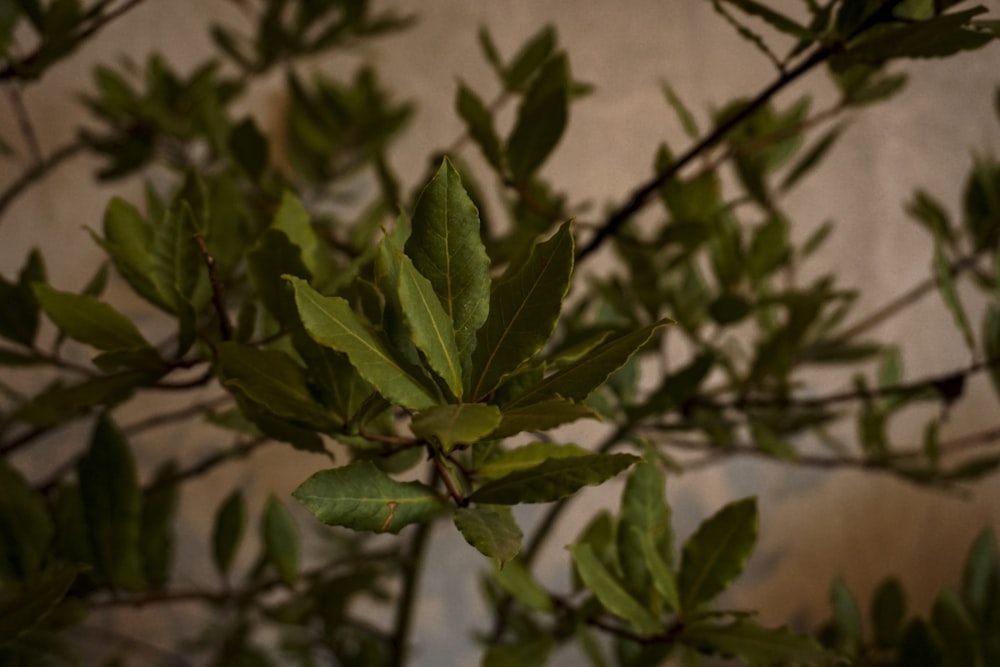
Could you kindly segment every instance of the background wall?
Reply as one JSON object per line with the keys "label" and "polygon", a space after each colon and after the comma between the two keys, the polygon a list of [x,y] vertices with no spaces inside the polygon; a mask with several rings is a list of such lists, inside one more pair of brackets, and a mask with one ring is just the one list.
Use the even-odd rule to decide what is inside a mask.
{"label": "background wall", "polygon": [[[391,159],[411,188],[424,177],[429,152],[451,144],[461,131],[452,109],[456,77],[471,83],[487,97],[497,90],[475,44],[477,26],[486,23],[507,55],[546,22],[555,23],[577,78],[594,84],[597,92],[572,107],[570,128],[544,173],[578,200],[589,200],[595,215],[650,175],[654,148],[664,140],[678,152],[687,145],[658,85],[666,79],[699,114],[742,94],[753,94],[772,77],[772,67],[714,14],[708,1],[513,0],[501,3],[439,0],[402,4],[421,16],[415,28],[366,48],[361,56],[372,61],[397,96],[418,102],[419,115]],[[955,584],[963,554],[976,533],[987,524],[1000,529],[1000,485],[992,478],[961,496],[927,491],[878,475],[846,471],[825,472],[743,460],[668,479],[677,530],[684,535],[727,500],[752,494],[760,495],[761,539],[748,573],[732,594],[731,605],[761,608],[764,622],[815,623],[826,615],[828,583],[839,575],[864,599],[884,575],[898,572],[917,609],[925,608],[940,587]],[[972,155],[1000,151],[1000,128],[992,104],[1000,63],[1000,48],[995,46],[968,56],[908,65],[911,82],[903,96],[853,119],[847,135],[823,169],[795,193],[788,205],[797,233],[806,234],[831,217],[837,221],[836,234],[818,263],[864,291],[858,313],[868,312],[927,276],[932,252],[925,234],[907,220],[902,208],[915,186],[925,187],[955,212]],[[229,11],[222,3],[177,0],[145,3],[24,94],[45,151],[66,143],[81,111],[73,96],[88,88],[90,66],[126,55],[140,63],[149,51],[162,50],[176,67],[188,68],[206,54],[205,18]],[[54,286],[66,290],[87,280],[103,256],[82,227],[98,227],[107,199],[115,194],[138,199],[134,183],[93,188],[94,163],[80,158],[28,192],[7,214],[0,229],[0,272],[11,277],[32,245],[43,249]],[[416,665],[473,665],[475,652],[468,630],[470,619],[483,616],[473,576],[486,565],[448,526],[442,526],[423,588],[429,594],[418,616]],[[203,551],[212,518],[198,507],[214,506],[230,482],[242,483],[259,505],[270,491],[285,497],[322,459],[273,450],[254,455],[254,471],[223,470],[193,485],[184,499],[186,541],[181,553],[183,581],[192,584],[213,580]],[[910,375],[942,372],[969,362],[968,354],[938,296],[933,294],[874,333],[900,345]],[[553,540],[541,570],[557,581],[568,580],[568,559],[563,549],[595,506],[616,506],[619,486],[588,492],[575,504],[575,516]],[[950,416],[942,435],[960,435],[994,423],[998,403],[983,378],[975,379],[968,398]],[[175,451],[190,457],[211,448],[215,434],[189,424],[159,431],[143,465],[151,466]],[[259,87],[250,107],[266,126],[282,106],[274,80]],[[131,613],[121,632],[147,638],[170,628],[146,613]],[[809,90],[817,96],[815,110],[833,97],[819,72],[778,103]],[[337,56],[316,65],[349,74],[357,58]],[[901,441],[919,443],[918,425],[896,424]],[[565,435],[586,443],[598,426],[576,426]],[[0,188],[20,172],[18,164],[0,166]],[[177,611],[177,629],[198,618],[198,610]],[[136,418],[152,406],[148,401],[129,407]],[[128,298],[124,290],[112,288],[112,302]],[[831,378],[826,390],[843,387],[843,378]],[[0,121],[8,129],[13,120],[3,108]],[[43,455],[59,451],[55,438]],[[155,329],[155,318],[139,322]]]}

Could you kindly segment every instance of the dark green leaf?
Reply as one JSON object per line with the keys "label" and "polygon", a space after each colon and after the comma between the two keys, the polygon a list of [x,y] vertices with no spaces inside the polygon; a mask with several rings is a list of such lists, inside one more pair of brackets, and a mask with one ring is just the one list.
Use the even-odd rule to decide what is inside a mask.
{"label": "dark green leaf", "polygon": [[63,565],[53,567],[26,587],[19,590],[11,588],[0,591],[0,646],[4,646],[29,630],[60,602],[73,583],[78,573],[78,567]]}
{"label": "dark green leaf", "polygon": [[512,177],[519,182],[527,181],[548,157],[560,140],[567,124],[568,115],[570,79],[568,61],[564,53],[551,58],[533,80],[520,106],[514,127],[507,141],[506,154]]}
{"label": "dark green leaf", "polygon": [[426,521],[443,509],[443,502],[432,488],[417,482],[398,482],[387,476],[369,461],[359,461],[343,467],[317,472],[295,490],[293,496],[321,521],[328,524],[344,526],[355,530],[398,533],[400,529],[411,523]]}
{"label": "dark green leaf", "polygon": [[150,346],[132,322],[110,306],[88,296],[84,296],[58,291],[45,284],[39,283],[34,286],[35,295],[41,306],[52,321],[67,336],[102,350],[122,350],[147,348]]}
{"label": "dark green leaf", "polygon": [[964,340],[970,351],[975,352],[976,348],[975,341],[969,321],[953,280],[953,273],[940,241],[936,239],[933,266],[935,276],[940,293],[956,324],[963,335]]}
{"label": "dark green leaf", "polygon": [[953,246],[956,240],[955,232],[952,228],[952,224],[948,215],[941,203],[925,190],[919,189],[915,193],[913,198],[906,206],[907,213],[930,232],[934,238],[939,238],[946,242],[949,246]]}
{"label": "dark green leaf", "polygon": [[686,135],[693,141],[697,141],[700,137],[700,131],[695,120],[693,115],[680,98],[670,84],[664,81],[661,86],[664,96],[676,115]]}
{"label": "dark green leaf", "polygon": [[156,375],[144,372],[129,371],[95,378],[67,386],[57,385],[46,390],[35,396],[33,400],[20,406],[8,416],[11,421],[21,421],[37,426],[55,425],[67,421],[84,414],[96,406],[110,407],[128,399],[136,389],[156,379]]}
{"label": "dark green leaf", "polygon": [[766,22],[774,29],[801,40],[811,40],[815,38],[810,30],[790,18],[755,0],[725,0],[748,14],[759,18]]}
{"label": "dark green leaf", "polygon": [[261,520],[260,530],[266,558],[275,568],[281,580],[288,586],[293,586],[298,578],[300,554],[300,537],[294,520],[286,507],[272,495],[265,504]]}
{"label": "dark green leaf", "polygon": [[242,494],[239,489],[234,489],[226,498],[220,506],[215,516],[212,541],[214,564],[221,574],[226,575],[230,570],[238,547],[242,538],[246,521],[246,505]]}
{"label": "dark green leaf", "polygon": [[77,471],[90,545],[95,558],[94,564],[102,578],[116,589],[135,590],[143,584],[139,547],[142,497],[129,444],[117,426],[106,417],[100,417],[95,425],[88,450],[78,464]]}
{"label": "dark green leaf", "polygon": [[835,636],[834,648],[849,655],[856,655],[864,640],[861,614],[854,597],[844,582],[838,578],[831,587],[831,602],[833,613],[833,625]]}
{"label": "dark green leaf", "polygon": [[0,546],[0,580],[27,581],[38,575],[44,565],[54,533],[54,528],[43,497],[31,487],[15,469],[0,460]]}
{"label": "dark green leaf", "polygon": [[977,49],[993,40],[991,35],[968,29],[969,22],[974,17],[986,11],[986,7],[976,7],[968,10],[936,16],[927,20],[905,23],[892,30],[881,32],[877,38],[862,41],[848,50],[852,57],[864,62],[880,62],[894,58],[925,58],[950,56],[961,51]]}
{"label": "dark green leaf", "polygon": [[941,639],[947,666],[954,667],[977,664],[976,655],[977,631],[973,620],[959,596],[951,590],[945,590],[937,598],[931,611],[931,622],[934,629]]}
{"label": "dark green leaf", "polygon": [[906,609],[905,593],[899,581],[895,578],[888,578],[880,584],[873,595],[871,613],[874,640],[877,645],[883,648],[891,648],[896,646],[901,636]]}
{"label": "dark green leaf", "polygon": [[976,619],[980,621],[986,619],[991,603],[995,604],[1000,594],[1000,558],[994,533],[989,528],[979,534],[969,551],[963,571],[962,588],[962,596],[967,606]]}
{"label": "dark green leaf", "polygon": [[537,442],[518,447],[495,456],[477,469],[477,474],[488,479],[497,479],[518,470],[531,468],[550,458],[563,458],[590,454],[587,449],[571,444],[558,444],[543,442]]}
{"label": "dark green leaf", "polygon": [[587,543],[580,543],[569,547],[578,575],[586,586],[609,612],[623,619],[638,632],[650,635],[658,634],[664,630],[663,624],[634,598],[628,592],[623,585],[601,562],[591,545]]}
{"label": "dark green leaf", "polygon": [[512,90],[522,91],[532,77],[549,57],[556,46],[557,38],[555,28],[550,25],[546,25],[528,40],[505,69],[503,78],[507,87]]}
{"label": "dark green leaf", "polygon": [[463,378],[468,378],[471,372],[471,356],[476,343],[476,333],[487,318],[489,306],[489,262],[481,238],[478,211],[463,187],[458,172],[446,158],[433,178],[420,194],[412,217],[412,232],[404,247],[417,271],[429,280],[451,321],[455,340],[462,360]]}
{"label": "dark green leaf", "polygon": [[263,305],[280,325],[294,329],[294,323],[299,321],[293,294],[288,282],[283,279],[282,275],[290,275],[308,280],[312,275],[303,261],[301,249],[290,241],[286,233],[269,227],[259,238],[252,248],[246,253],[247,265],[247,272]]}
{"label": "dark green leaf", "polygon": [[272,222],[271,229],[283,232],[293,244],[300,248],[302,261],[313,276],[317,273],[318,254],[320,247],[319,239],[311,223],[310,215],[296,196],[287,189],[282,195],[282,200]]}
{"label": "dark green leaf", "polygon": [[437,406],[421,413],[412,420],[411,428],[415,436],[424,439],[434,438],[448,454],[457,444],[470,445],[492,433],[501,420],[500,410],[496,406],[473,403]]}
{"label": "dark green leaf", "polygon": [[463,83],[459,82],[455,105],[459,115],[465,122],[468,134],[479,147],[487,161],[495,170],[502,171],[503,155],[499,138],[495,131],[492,113],[481,100],[478,95]]}
{"label": "dark green leaf", "polygon": [[45,268],[38,250],[32,250],[19,274],[17,283],[9,283],[0,277],[0,303],[4,304],[0,312],[0,336],[25,346],[32,346],[38,330],[39,322],[39,306],[32,287],[33,283],[46,281]]}
{"label": "dark green leaf", "polygon": [[811,638],[795,634],[786,628],[770,629],[749,620],[743,619],[723,625],[703,621],[684,628],[677,640],[702,652],[732,657],[738,657],[752,667],[769,667],[773,665],[798,664],[816,666],[832,666],[842,664],[841,657],[822,648]]}
{"label": "dark green leaf", "polygon": [[177,482],[169,482],[177,473],[177,465],[173,460],[160,467],[153,478],[152,489],[145,496],[142,505],[140,544],[140,553],[146,581],[153,587],[161,587],[167,582],[174,557],[173,523],[176,515],[179,493]]}
{"label": "dark green leaf", "polygon": [[[197,309],[207,300],[207,271],[197,242],[194,215],[189,205],[185,204],[175,211],[169,211],[155,228],[148,273],[163,302],[178,317],[179,331],[177,354],[182,355],[193,344],[195,335],[195,321]],[[201,282],[202,295],[195,296]]]}
{"label": "dark green leaf", "polygon": [[509,437],[525,431],[543,431],[584,418],[599,419],[598,414],[589,406],[583,403],[577,403],[557,397],[518,407],[505,407],[502,412],[502,421],[492,436],[496,438]]}
{"label": "dark green leaf", "polygon": [[585,486],[600,484],[621,472],[638,459],[634,456],[626,454],[587,454],[563,458],[550,458],[530,468],[514,471],[497,480],[488,482],[476,490],[471,497],[473,501],[479,503],[513,505],[523,503],[534,503],[551,502],[570,495]]}
{"label": "dark green leaf", "polygon": [[405,370],[384,345],[365,325],[353,311],[347,301],[338,297],[326,297],[321,295],[300,278],[288,277],[295,289],[295,298],[302,322],[311,337],[320,344],[346,354],[360,375],[387,399],[400,405],[414,409],[426,409],[439,402],[429,389]]}
{"label": "dark green leaf", "polygon": [[541,636],[534,639],[513,644],[501,643],[495,644],[487,650],[481,663],[481,667],[542,667],[547,664],[554,645],[554,640],[548,636]]}
{"label": "dark green leaf", "polygon": [[489,316],[479,335],[473,358],[473,382],[472,395],[474,400],[484,397],[497,386],[504,376],[535,355],[550,338],[559,316],[562,302],[568,290],[573,267],[574,245],[570,229],[570,223],[566,223],[548,240],[533,247],[529,255],[523,262],[511,267],[493,288],[490,299]]}
{"label": "dark green leaf", "polygon": [[236,124],[231,130],[228,141],[228,147],[237,162],[253,180],[259,178],[268,164],[269,154],[267,138],[260,132],[252,118],[248,117]]}
{"label": "dark green leaf", "polygon": [[702,524],[683,546],[678,582],[682,610],[693,611],[699,605],[711,599],[726,588],[743,570],[756,541],[758,528],[756,498],[747,498],[727,505]]}
{"label": "dark green leaf", "polygon": [[944,667],[944,650],[937,632],[922,619],[914,618],[907,625],[898,649],[898,664],[908,667]]}
{"label": "dark green leaf", "polygon": [[472,508],[457,508],[454,517],[454,523],[467,542],[484,555],[493,559],[501,567],[513,559],[520,550],[522,534],[509,507],[485,505],[481,504]]}
{"label": "dark green leaf", "polygon": [[673,611],[679,609],[679,602],[676,577],[670,565],[672,558],[672,533],[670,523],[670,510],[664,498],[665,477],[655,464],[647,461],[640,461],[628,479],[622,496],[620,521],[618,527],[618,552],[624,580],[634,595],[647,596],[653,588]]}

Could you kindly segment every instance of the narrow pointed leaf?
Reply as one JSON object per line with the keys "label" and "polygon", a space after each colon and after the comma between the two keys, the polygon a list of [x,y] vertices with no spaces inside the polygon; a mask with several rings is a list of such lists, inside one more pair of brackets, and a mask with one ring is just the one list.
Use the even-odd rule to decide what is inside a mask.
{"label": "narrow pointed leaf", "polygon": [[484,484],[472,494],[471,499],[478,503],[513,505],[514,504],[551,502],[570,495],[585,486],[600,484],[621,472],[637,460],[635,456],[624,454],[587,454],[573,457],[548,459],[531,468],[515,471],[497,480]]}
{"label": "narrow pointed leaf", "polygon": [[219,572],[224,575],[230,570],[244,531],[246,520],[246,505],[242,494],[237,488],[224,500],[216,514],[212,533],[213,557],[215,565]]}
{"label": "narrow pointed leaf", "polygon": [[627,363],[634,353],[649,341],[655,332],[671,321],[663,320],[615,338],[600,345],[582,359],[546,378],[526,390],[507,405],[505,409],[524,406],[539,402],[556,395],[573,400],[583,400],[598,387],[606,381],[609,376]]}
{"label": "narrow pointed leaf", "polygon": [[470,372],[472,351],[476,344],[476,333],[487,317],[489,305],[489,260],[480,236],[479,213],[463,187],[458,172],[446,158],[437,173],[419,196],[412,218],[412,232],[405,245],[405,250],[418,272],[429,280],[452,324],[454,338],[462,361],[464,379]]}
{"label": "narrow pointed leaf", "polygon": [[509,437],[525,431],[545,431],[567,423],[586,418],[599,420],[600,416],[588,405],[555,397],[526,405],[510,408],[505,407],[502,411],[502,421],[492,435],[496,438]]}
{"label": "narrow pointed leaf", "polygon": [[0,460],[0,533],[3,537],[3,547],[0,551],[0,576],[5,580],[21,581],[30,580],[40,572],[49,552],[54,533],[54,528],[43,496],[32,488],[19,472]]}
{"label": "narrow pointed leaf", "polygon": [[491,294],[488,320],[479,332],[473,363],[475,379],[472,395],[477,400],[493,390],[504,376],[535,355],[550,338],[557,322],[563,300],[569,287],[574,257],[574,245],[569,223],[565,223],[549,240],[535,246],[528,258],[498,281]]}
{"label": "narrow pointed leaf", "polygon": [[842,657],[821,647],[812,638],[798,635],[785,628],[769,629],[744,618],[725,625],[703,622],[686,627],[678,637],[678,641],[703,652],[739,658],[754,667],[781,664],[806,664],[816,666],[832,666],[842,664]]}
{"label": "narrow pointed leaf", "polygon": [[362,531],[398,533],[405,525],[428,520],[444,508],[444,503],[432,488],[417,482],[397,482],[380,470],[371,461],[359,461],[346,466],[315,473],[293,492],[293,496],[322,522]]}
{"label": "narrow pointed leaf", "polygon": [[656,465],[642,460],[629,477],[623,490],[621,517],[618,528],[618,553],[625,581],[629,582],[630,589],[637,593],[651,584],[673,610],[677,610],[679,606],[676,576],[669,564],[672,557],[670,551],[671,545],[670,511],[665,501],[664,494],[665,478]]}
{"label": "narrow pointed leaf", "polygon": [[273,229],[283,232],[291,242],[300,249],[303,262],[309,271],[315,275],[317,268],[317,251],[319,247],[319,239],[311,224],[310,216],[296,196],[288,190],[282,194],[282,199],[272,224]]}
{"label": "narrow pointed leaf", "polygon": [[179,497],[179,484],[175,480],[178,471],[176,461],[170,460],[158,468],[152,483],[152,489],[147,492],[143,498],[141,514],[140,553],[144,576],[149,586],[153,588],[162,588],[168,580],[175,555],[174,525]]}
{"label": "narrow pointed leaf", "polygon": [[522,533],[515,520],[509,507],[499,506],[480,505],[472,508],[457,508],[454,517],[454,524],[466,541],[484,555],[495,560],[498,565],[502,566],[516,556],[521,547]]}
{"label": "narrow pointed leaf", "polygon": [[553,600],[546,591],[532,576],[520,559],[515,558],[496,571],[495,576],[500,586],[519,602],[529,608],[544,612],[551,611],[553,607]]}
{"label": "narrow pointed leaf", "polygon": [[43,283],[36,283],[34,287],[34,292],[42,308],[57,327],[68,337],[105,351],[148,348],[149,344],[131,321],[112,307],[91,297],[58,291]]}
{"label": "narrow pointed leaf", "polygon": [[387,399],[400,405],[414,409],[426,409],[438,402],[428,388],[402,368],[382,342],[369,331],[343,298],[322,296],[301,279],[289,277],[295,291],[296,302],[302,322],[310,336],[317,342],[345,354],[362,377]]}
{"label": "narrow pointed leaf", "polygon": [[459,82],[455,105],[458,113],[465,123],[470,137],[478,145],[484,156],[491,166],[498,170],[502,170],[502,151],[499,139],[494,128],[492,114],[477,94],[463,83]]}
{"label": "narrow pointed leaf", "polygon": [[518,470],[533,468],[547,459],[554,458],[564,458],[591,454],[588,450],[574,444],[559,444],[544,442],[537,442],[518,447],[492,458],[476,471],[478,475],[490,479],[497,479]]}
{"label": "narrow pointed leaf", "polygon": [[663,631],[663,624],[635,599],[628,592],[621,583],[603,564],[590,544],[580,543],[569,547],[577,572],[584,584],[595,596],[608,611],[626,621],[637,632],[652,635]]}
{"label": "narrow pointed leaf", "polygon": [[451,320],[437,296],[431,283],[417,271],[412,262],[395,243],[393,236],[386,236],[380,246],[376,261],[381,270],[396,280],[396,285],[389,285],[388,289],[394,289],[404,323],[413,343],[423,354],[427,364],[447,385],[453,396],[460,399],[463,395],[462,378],[463,371]]}
{"label": "narrow pointed leaf", "polygon": [[467,445],[472,444],[492,433],[501,420],[500,410],[495,406],[480,404],[459,404],[453,405],[438,406],[423,412],[412,420],[411,429],[417,437],[426,439],[433,438],[437,440],[446,453],[451,451],[456,445],[463,444]]}
{"label": "narrow pointed leaf", "polygon": [[0,591],[0,646],[4,646],[29,630],[45,617],[64,597],[73,583],[79,571],[76,566],[63,565],[50,568],[46,573],[22,589],[11,588]]}
{"label": "narrow pointed leaf", "polygon": [[709,600],[726,588],[743,570],[756,541],[758,528],[756,498],[747,498],[727,505],[701,525],[684,545],[678,581],[682,611],[691,611],[700,604]]}
{"label": "narrow pointed leaf", "polygon": [[942,297],[962,335],[969,350],[975,352],[976,347],[974,338],[969,320],[954,283],[952,270],[949,265],[940,241],[936,239],[933,266],[936,280]]}
{"label": "narrow pointed leaf", "polygon": [[506,147],[507,158],[511,173],[515,180],[521,182],[527,181],[544,162],[559,142],[565,129],[568,117],[570,78],[568,60],[565,54],[561,53],[548,60],[532,81],[520,105],[517,118]]}
{"label": "narrow pointed leaf", "polygon": [[103,224],[104,238],[93,235],[95,240],[108,252],[118,272],[141,297],[165,310],[170,310],[170,305],[161,294],[150,275],[150,267],[152,262],[153,228],[141,215],[135,207],[119,198],[114,198],[109,204],[104,216]]}
{"label": "narrow pointed leaf", "polygon": [[266,503],[262,514],[260,530],[266,557],[275,568],[282,581],[289,586],[293,586],[298,577],[300,554],[300,539],[297,527],[287,508],[272,495]]}
{"label": "narrow pointed leaf", "polygon": [[195,294],[205,271],[204,262],[195,238],[196,230],[191,209],[185,204],[180,210],[168,212],[155,228],[151,251],[149,274],[163,301],[177,317],[179,326],[178,355],[183,354],[194,341],[196,311]]}

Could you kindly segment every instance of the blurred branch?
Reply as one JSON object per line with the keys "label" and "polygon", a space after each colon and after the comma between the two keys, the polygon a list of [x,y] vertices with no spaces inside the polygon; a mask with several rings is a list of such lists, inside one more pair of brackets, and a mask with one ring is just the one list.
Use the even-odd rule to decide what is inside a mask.
{"label": "blurred branch", "polygon": [[6,209],[26,190],[33,184],[47,176],[49,172],[87,148],[88,144],[84,139],[80,138],[56,150],[47,157],[26,170],[13,182],[0,193],[0,223]]}

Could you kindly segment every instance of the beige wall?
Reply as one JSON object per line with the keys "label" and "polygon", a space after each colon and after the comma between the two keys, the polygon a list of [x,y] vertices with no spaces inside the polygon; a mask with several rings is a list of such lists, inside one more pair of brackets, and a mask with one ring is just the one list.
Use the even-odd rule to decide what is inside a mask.
{"label": "beige wall", "polygon": [[[545,22],[555,22],[577,77],[596,85],[596,93],[573,107],[571,128],[545,174],[599,211],[648,176],[654,147],[663,140],[680,150],[686,143],[658,89],[664,78],[700,113],[739,94],[752,94],[773,75],[768,64],[718,20],[707,1],[687,0],[472,2],[468,0],[437,0],[406,4],[422,15],[416,28],[366,49],[396,94],[419,101],[420,114],[392,160],[411,187],[423,176],[428,152],[451,143],[460,131],[451,108],[456,76],[474,84],[487,96],[496,90],[476,47],[476,27],[485,22],[507,54]],[[1000,485],[992,478],[961,497],[919,489],[887,477],[853,472],[820,472],[748,460],[668,480],[678,530],[686,533],[727,500],[751,494],[761,495],[762,535],[747,577],[734,590],[730,604],[762,608],[765,622],[816,621],[825,615],[828,583],[838,574],[865,597],[881,577],[896,571],[919,608],[924,608],[940,586],[955,585],[961,557],[972,538],[984,525],[999,528]],[[916,184],[927,188],[955,211],[971,154],[1000,150],[1000,126],[990,108],[1000,62],[1000,48],[995,46],[971,56],[913,64],[910,88],[893,103],[855,118],[843,144],[820,173],[793,195],[788,205],[802,234],[829,218],[838,220],[837,234],[820,263],[865,292],[859,308],[864,313],[927,275],[931,253],[926,236],[904,216],[902,206]],[[27,248],[41,246],[55,287],[67,289],[88,278],[102,256],[81,227],[96,226],[111,194],[137,195],[133,185],[93,188],[91,162],[78,160],[29,192],[9,211],[0,228],[0,272],[9,277],[16,271]],[[195,64],[207,45],[199,20],[208,13],[223,13],[222,3],[156,0],[144,4],[75,58],[26,91],[26,102],[47,151],[67,141],[78,110],[72,95],[87,88],[89,63],[127,53],[140,62],[149,49],[162,49],[177,66]],[[419,665],[474,664],[467,630],[469,619],[482,612],[473,576],[485,563],[444,525],[434,550],[417,629]],[[191,522],[181,530],[192,539],[183,551],[183,583],[211,582],[211,571],[194,565],[208,552],[202,545],[209,529],[201,502],[215,503],[221,487],[238,480],[251,492],[286,494],[323,460],[272,450],[253,457],[264,478],[230,469],[194,485],[184,504]],[[940,372],[968,362],[968,356],[938,296],[932,295],[877,333],[901,345],[910,375]],[[998,403],[981,377],[970,385],[971,395],[949,416],[944,435],[960,435],[994,423]],[[191,457],[212,446],[215,434],[184,426],[159,432],[144,462],[151,465],[178,448]],[[565,582],[569,563],[560,547],[574,538],[576,525],[555,536],[542,570]],[[616,505],[617,486],[589,493],[576,505],[578,524],[589,516],[586,505]],[[821,108],[831,93],[820,75],[805,82]],[[276,86],[266,83],[257,92],[258,112],[266,119]],[[159,620],[136,614],[142,636],[162,627]],[[898,431],[904,442],[918,442],[919,430],[902,423]],[[0,167],[0,184],[8,182],[19,170],[8,162]],[[353,61],[340,57],[323,65],[346,73]],[[569,435],[585,442],[594,427],[575,427]],[[0,124],[11,129],[13,120],[3,108]],[[134,407],[133,415],[150,408],[151,401]],[[157,327],[156,319],[143,318],[142,327]],[[113,289],[112,298],[128,298],[121,289]]]}

